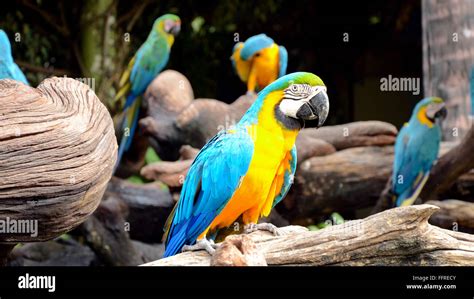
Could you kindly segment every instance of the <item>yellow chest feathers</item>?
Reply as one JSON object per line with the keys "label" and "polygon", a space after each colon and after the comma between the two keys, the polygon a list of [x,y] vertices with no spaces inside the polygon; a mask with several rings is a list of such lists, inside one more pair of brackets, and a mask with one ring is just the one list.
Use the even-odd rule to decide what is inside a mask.
{"label": "yellow chest feathers", "polygon": [[292,158],[290,152],[294,145],[299,130],[288,130],[278,123],[274,115],[275,104],[276,106],[282,97],[282,92],[275,92],[268,95],[262,108],[259,114],[257,123],[247,127],[248,132],[251,136],[254,142],[254,152],[248,170],[241,183],[228,203],[223,210],[213,222],[210,227],[211,230],[217,227],[226,227],[230,225],[241,216],[244,223],[257,222],[260,217],[268,215],[271,209],[274,199],[280,192],[283,184],[285,172],[290,169],[290,164]]}

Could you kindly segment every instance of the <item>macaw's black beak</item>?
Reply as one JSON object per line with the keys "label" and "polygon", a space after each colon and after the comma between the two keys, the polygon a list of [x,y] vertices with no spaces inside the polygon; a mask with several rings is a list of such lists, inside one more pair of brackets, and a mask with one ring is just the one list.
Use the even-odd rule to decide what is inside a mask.
{"label": "macaw's black beak", "polygon": [[443,106],[439,111],[435,113],[435,119],[438,118],[442,119],[443,121],[447,116],[447,110],[445,106]]}
{"label": "macaw's black beak", "polygon": [[447,110],[445,106],[443,105],[441,109],[435,113],[434,117],[435,119],[435,123],[439,126],[441,126],[442,123],[447,116]]}
{"label": "macaw's black beak", "polygon": [[329,100],[326,91],[321,91],[313,97],[299,108],[296,114],[297,118],[303,120],[305,127],[314,127],[318,128],[323,125],[328,115],[329,109]]}
{"label": "macaw's black beak", "polygon": [[179,22],[175,23],[172,27],[170,31],[171,34],[176,37],[180,32],[181,28],[181,24],[182,23]]}

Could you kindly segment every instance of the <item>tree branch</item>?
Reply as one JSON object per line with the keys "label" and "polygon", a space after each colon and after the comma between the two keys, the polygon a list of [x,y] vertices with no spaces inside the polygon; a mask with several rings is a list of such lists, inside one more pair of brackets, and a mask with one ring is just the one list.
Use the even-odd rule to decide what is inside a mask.
{"label": "tree branch", "polygon": [[[430,225],[427,219],[440,208],[430,205],[420,205],[391,209],[364,219],[347,222],[317,231],[308,231],[304,228],[292,226],[281,228],[289,234],[281,236],[269,236],[268,233],[256,232],[249,235],[259,251],[263,254],[268,265],[311,265],[315,266],[324,265],[359,266],[374,265],[391,265],[395,266],[420,265],[447,266],[474,265],[474,236],[468,234],[451,231]],[[192,265],[207,266],[211,264],[211,258],[208,253],[201,251],[184,253],[171,257],[144,264],[148,266],[187,266]]]}

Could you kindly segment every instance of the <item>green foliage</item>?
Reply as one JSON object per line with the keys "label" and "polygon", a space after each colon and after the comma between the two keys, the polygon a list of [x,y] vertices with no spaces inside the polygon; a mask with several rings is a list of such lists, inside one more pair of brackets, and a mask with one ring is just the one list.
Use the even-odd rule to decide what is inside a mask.
{"label": "green foliage", "polygon": [[338,213],[337,212],[333,212],[327,220],[314,225],[309,225],[307,228],[311,231],[316,231],[325,228],[329,226],[335,225],[342,224],[345,222],[344,218]]}
{"label": "green foliage", "polygon": [[68,241],[72,239],[72,236],[66,233],[67,234],[63,234],[57,238],[65,241]]}
{"label": "green foliage", "polygon": [[161,161],[161,160],[158,155],[152,147],[148,147],[148,148],[145,155],[145,164],[148,165],[152,163],[158,162]]}
{"label": "green foliage", "polygon": [[144,178],[138,175],[133,175],[127,178],[128,183],[129,182],[140,185],[146,184],[147,182]]}

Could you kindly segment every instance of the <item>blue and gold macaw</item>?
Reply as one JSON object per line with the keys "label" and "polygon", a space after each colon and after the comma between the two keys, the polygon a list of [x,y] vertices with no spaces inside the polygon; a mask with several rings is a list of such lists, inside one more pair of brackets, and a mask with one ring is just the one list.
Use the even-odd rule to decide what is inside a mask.
{"label": "blue and gold macaw", "polygon": [[180,198],[168,220],[164,236],[166,244],[165,257],[173,255],[183,250],[205,249],[212,253],[214,244],[205,237],[212,237],[219,229],[231,226],[237,219],[241,219],[246,228],[266,229],[275,232],[277,228],[266,223],[256,224],[260,218],[268,215],[273,207],[285,197],[291,185],[296,167],[297,157],[295,141],[300,129],[304,127],[320,127],[324,122],[329,112],[329,104],[325,86],[322,80],[314,74],[301,72],[284,76],[273,82],[259,93],[258,97],[239,122],[234,127],[218,133],[203,147],[193,162],[185,179]]}
{"label": "blue and gold macaw", "polygon": [[125,118],[122,124],[123,133],[119,148],[116,166],[118,166],[124,153],[129,149],[136,129],[141,102],[141,96],[152,81],[168,63],[171,48],[177,35],[180,31],[181,22],[178,16],[171,14],[166,14],[155,20],[153,27],[145,42],[141,46],[129,63],[127,68],[123,74],[120,81],[120,89],[116,96],[116,100],[126,97],[125,103],[122,110],[125,114]]}
{"label": "blue and gold macaw", "polygon": [[234,68],[240,79],[247,84],[247,92],[253,92],[258,91],[262,89],[278,78],[286,74],[288,59],[288,54],[285,48],[274,43],[273,39],[264,34],[259,34],[249,38],[244,42],[239,42],[234,46],[231,58]]}
{"label": "blue and gold macaw", "polygon": [[4,31],[0,29],[0,79],[11,79],[19,81],[25,84],[29,85],[29,83],[21,70],[18,66],[14,61],[12,56],[11,45],[7,35]]}
{"label": "blue and gold macaw", "polygon": [[393,164],[392,185],[391,191],[395,206],[406,206],[414,203],[421,191],[428,178],[432,166],[438,155],[441,137],[441,122],[446,116],[447,112],[443,100],[437,97],[429,97],[422,100],[416,105],[409,121],[400,131],[397,137],[395,145],[395,155]]}

